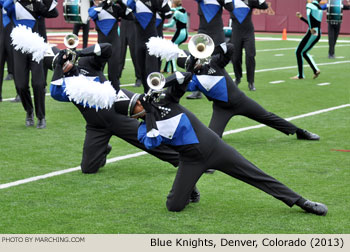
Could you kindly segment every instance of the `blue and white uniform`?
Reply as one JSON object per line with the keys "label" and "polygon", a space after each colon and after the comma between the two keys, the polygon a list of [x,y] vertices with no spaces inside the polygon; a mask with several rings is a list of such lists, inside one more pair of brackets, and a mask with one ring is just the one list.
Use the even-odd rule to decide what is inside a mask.
{"label": "blue and white uniform", "polygon": [[102,6],[94,6],[89,9],[89,15],[96,25],[96,29],[98,34],[98,43],[110,43],[112,46],[112,54],[108,61],[108,78],[111,82],[113,87],[118,91],[120,87],[119,77],[120,77],[120,44],[118,32],[118,19],[121,18],[132,20],[134,18],[131,10],[126,7],[126,1],[118,0],[117,3],[112,3],[108,6],[107,1],[102,2]]}
{"label": "blue and white uniform", "polygon": [[238,0],[234,0],[234,9],[230,14],[232,22],[232,28],[231,41],[235,48],[235,52],[232,59],[233,68],[237,82],[240,82],[242,75],[242,62],[243,48],[245,51],[245,61],[247,72],[247,79],[248,83],[254,83],[255,79],[255,64],[256,66],[255,58],[256,52],[255,43],[254,26],[252,20],[252,12],[254,8],[261,9],[267,9],[268,5],[266,4],[265,0],[249,0],[247,5],[245,2],[247,1]]}
{"label": "blue and white uniform", "polygon": [[163,144],[179,152],[180,160],[179,167],[171,190],[167,198],[166,204],[169,211],[182,211],[189,202],[190,195],[197,182],[203,173],[208,169],[216,169],[245,182],[269,194],[282,201],[291,207],[302,197],[272,177],[266,174],[247,160],[234,149],[223,141],[216,133],[209,129],[191,112],[179,104],[179,100],[187,90],[187,86],[192,78],[191,73],[177,73],[167,78],[166,86],[170,86],[165,93],[165,97],[158,102],[154,101],[146,106],[142,100],[146,111],[145,122],[140,125],[138,132],[138,139],[148,148],[152,148]]}
{"label": "blue and white uniform", "polygon": [[209,127],[221,137],[222,136],[226,126],[231,118],[237,115],[244,116],[273,128],[287,135],[297,133],[298,127],[273,113],[267,111],[259,104],[247,96],[239,89],[225,69],[225,67],[229,62],[234,52],[234,45],[223,43],[220,47],[219,53],[218,53],[211,58],[210,62],[202,66],[200,71],[198,71],[193,75],[192,80],[188,85],[188,91],[201,91],[209,100],[213,102],[213,110],[210,122]]}
{"label": "blue and white uniform", "polygon": [[93,45],[81,51],[78,66],[73,68],[70,72],[64,75],[60,66],[56,66],[50,88],[51,96],[56,100],[63,102],[72,102],[79,110],[86,122],[86,130],[82,157],[81,168],[83,173],[95,173],[106,163],[107,147],[110,138],[114,135],[139,148],[146,151],[162,160],[170,163],[176,167],[178,164],[178,154],[170,149],[162,147],[151,150],[147,150],[144,145],[137,140],[137,133],[139,122],[136,120],[115,112],[114,106],[110,109],[101,109],[97,111],[95,108],[88,105],[71,101],[65,90],[65,84],[68,79],[74,80],[72,76],[80,75],[95,81],[97,86],[106,81],[103,72],[103,67],[106,62],[112,53],[111,45],[107,43]]}
{"label": "blue and white uniform", "polygon": [[233,9],[232,0],[195,0],[198,4],[198,13],[200,20],[198,31],[198,33],[203,33],[209,35],[213,40],[216,46],[224,42],[225,42],[225,33],[224,35],[222,16],[223,8],[230,12],[234,10]]}
{"label": "blue and white uniform", "polygon": [[147,84],[147,77],[150,73],[155,72],[159,72],[160,68],[159,60],[157,57],[149,55],[146,44],[149,40],[149,38],[158,36],[158,33],[156,25],[156,18],[157,12],[160,16],[164,15],[167,16],[171,15],[171,11],[167,0],[127,0],[127,6],[133,11],[136,21],[136,52],[137,62],[138,66],[141,71],[141,78],[145,93],[149,88]]}
{"label": "blue and white uniform", "polygon": [[[32,116],[35,106],[35,113],[37,118],[41,121],[45,118],[45,82],[44,71],[42,61],[38,63],[32,60],[32,54],[25,54],[20,51],[15,50],[13,51],[14,63],[14,78],[17,91],[21,99],[22,104],[28,116]],[[4,7],[7,13],[12,20],[15,26],[22,25],[30,28],[34,32],[38,32],[38,18],[49,16],[50,10],[49,12],[50,6],[46,6],[43,2],[39,1],[21,0],[22,1],[5,0]],[[34,108],[33,105],[29,87],[29,72],[31,72],[31,76],[34,99]]]}

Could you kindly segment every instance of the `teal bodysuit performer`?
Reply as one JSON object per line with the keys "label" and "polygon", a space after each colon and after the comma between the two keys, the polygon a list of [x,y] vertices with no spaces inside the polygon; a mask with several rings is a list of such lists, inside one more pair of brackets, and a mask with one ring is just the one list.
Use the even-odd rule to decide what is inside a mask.
{"label": "teal bodysuit performer", "polygon": [[[176,25],[176,31],[173,37],[172,38],[172,42],[179,46],[181,44],[187,41],[188,35],[187,27],[188,17],[186,10],[182,7],[181,2],[183,1],[179,0],[176,0],[178,1],[173,1],[173,6],[172,11],[174,11],[174,14],[172,20],[168,23],[163,26],[164,28],[168,28],[173,26]],[[171,67],[171,72],[173,72],[177,71],[176,69],[176,65],[175,58],[174,60],[166,62],[166,64],[163,71],[166,72],[170,72],[170,65]]]}
{"label": "teal bodysuit performer", "polygon": [[312,69],[314,74],[313,79],[317,78],[320,73],[320,71],[316,65],[312,57],[308,53],[319,40],[321,36],[321,24],[323,13],[323,11],[319,4],[320,0],[316,0],[311,3],[307,3],[306,8],[307,20],[301,17],[301,21],[302,20],[308,23],[308,28],[307,32],[299,44],[296,50],[296,54],[298,67],[298,75],[291,79],[304,79],[305,77],[303,70],[303,58],[306,60]]}

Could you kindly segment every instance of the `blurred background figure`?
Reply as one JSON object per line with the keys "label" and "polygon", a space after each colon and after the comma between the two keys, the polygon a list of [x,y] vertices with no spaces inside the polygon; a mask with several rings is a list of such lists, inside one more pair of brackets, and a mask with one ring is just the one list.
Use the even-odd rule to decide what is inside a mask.
{"label": "blurred background figure", "polygon": [[311,68],[314,74],[313,78],[315,79],[319,76],[320,72],[311,55],[307,54],[314,46],[319,40],[321,36],[321,23],[323,14],[323,10],[319,4],[321,0],[316,0],[311,3],[307,3],[306,6],[307,19],[303,18],[300,12],[297,12],[296,14],[298,18],[308,24],[308,29],[306,33],[300,42],[296,50],[296,55],[298,67],[298,74],[290,79],[304,79],[305,77],[303,69],[303,57],[307,61]]}
{"label": "blurred background figure", "polygon": [[245,51],[245,60],[247,76],[248,87],[251,92],[256,90],[254,83],[255,67],[256,66],[255,57],[256,53],[255,42],[254,26],[252,20],[252,12],[254,8],[261,9],[267,9],[268,5],[266,4],[265,0],[244,0],[246,1],[238,0],[234,0],[234,10],[230,14],[232,22],[232,29],[231,42],[233,43],[235,52],[232,59],[234,73],[235,75],[235,81],[237,85],[241,82],[242,74],[242,62],[243,48]]}
{"label": "blurred background figure", "polygon": [[[79,34],[80,29],[82,29],[83,37],[82,35],[83,40],[83,44],[82,47],[85,48],[88,46],[88,41],[90,26],[90,20],[86,20],[88,21],[85,23],[74,23],[73,28],[73,34],[74,34],[78,36]],[[90,7],[93,6],[93,2],[91,0],[90,3]]]}
{"label": "blurred background figure", "polygon": [[[34,126],[34,108],[37,119],[38,119],[36,128],[41,129],[46,128],[45,109],[45,82],[44,69],[42,60],[38,62],[32,60],[32,55],[28,53],[24,53],[13,49],[14,69],[14,78],[17,91],[20,96],[23,107],[26,113],[25,126],[29,127]],[[50,17],[54,10],[56,8],[51,6],[55,2],[51,0],[41,2],[41,1],[22,0],[20,1],[6,0],[3,5],[8,15],[12,20],[15,26],[21,25],[35,32],[39,33],[38,24],[39,17]],[[32,100],[29,85],[29,78],[31,74],[31,81],[34,97],[34,106]]]}
{"label": "blurred background figure", "polygon": [[[198,33],[203,33],[208,35],[214,40],[215,46],[219,45],[225,41],[225,33],[224,35],[222,16],[223,8],[230,12],[233,10],[232,0],[213,0],[209,1],[201,0],[195,0],[198,5],[199,24]],[[185,98],[189,99],[201,99],[202,95],[200,91],[195,91],[190,95]],[[217,52],[215,51],[212,53],[214,54]]]}
{"label": "blurred background figure", "polygon": [[115,2],[104,0],[94,0],[94,6],[88,9],[89,15],[91,19],[93,19],[96,25],[96,29],[98,34],[98,43],[110,43],[112,46],[112,54],[108,61],[108,78],[115,90],[119,92],[120,84],[119,77],[121,74],[119,73],[120,67],[119,58],[120,60],[120,42],[118,32],[118,22],[120,18],[123,18],[131,20],[134,18],[132,13],[126,6],[123,1],[119,0]]}
{"label": "blurred background figure", "polygon": [[[14,76],[13,69],[13,48],[11,44],[10,34],[13,28],[13,24],[8,16],[6,12],[3,8],[4,0],[0,0],[0,56],[0,101],[2,101],[2,90],[3,80],[8,81],[13,80]],[[14,102],[20,102],[20,98],[18,93],[13,101]],[[5,63],[7,63],[7,74],[5,78],[4,77]]]}
{"label": "blurred background figure", "polygon": [[335,57],[335,47],[338,36],[340,31],[342,20],[342,11],[345,10],[350,10],[350,1],[348,0],[346,1],[348,5],[344,5],[342,0],[328,0],[327,6],[322,8],[327,8],[327,12],[328,34],[328,42],[329,46],[328,57],[330,59],[334,59]]}
{"label": "blurred background figure", "polygon": [[147,77],[150,73],[155,72],[159,72],[160,68],[159,60],[157,57],[149,55],[146,44],[149,40],[149,38],[158,36],[158,33],[156,25],[156,13],[162,13],[166,16],[170,15],[171,11],[167,1],[159,0],[128,0],[127,5],[133,12],[135,16],[136,22],[136,50],[137,64],[139,64],[139,68],[141,71],[141,78],[143,87],[145,92],[147,92],[149,88],[147,84]]}
{"label": "blurred background figure", "polygon": [[135,85],[136,87],[140,87],[142,85],[141,76],[141,72],[139,67],[136,61],[136,27],[135,20],[133,20],[121,19],[120,24],[120,65],[119,72],[120,74],[119,79],[121,78],[123,70],[125,65],[125,61],[127,52],[127,48],[129,48],[130,54],[134,68],[135,78],[136,76]]}
{"label": "blurred background figure", "polygon": [[[171,41],[177,45],[180,45],[186,41],[188,37],[187,25],[188,21],[188,16],[186,11],[182,6],[182,0],[173,0],[172,3],[172,7],[171,9],[174,13],[172,19],[169,23],[163,25],[164,28],[174,27],[172,26],[176,25],[176,30],[174,36],[173,36]],[[166,72],[166,73],[170,72],[170,67],[171,69],[171,73],[175,72],[176,70],[176,65],[175,58],[174,60],[166,62],[164,69],[160,72]]]}

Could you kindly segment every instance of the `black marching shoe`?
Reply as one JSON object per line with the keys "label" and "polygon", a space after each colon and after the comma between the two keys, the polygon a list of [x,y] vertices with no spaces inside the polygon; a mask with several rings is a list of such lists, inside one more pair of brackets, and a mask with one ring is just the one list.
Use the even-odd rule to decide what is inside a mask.
{"label": "black marching shoe", "polygon": [[21,102],[21,99],[19,95],[17,94],[15,98],[12,100],[10,101],[16,103]]}
{"label": "black marching shoe", "polygon": [[106,150],[106,155],[107,155],[111,152],[112,148],[113,147],[109,144],[108,143]]}
{"label": "black marching shoe", "polygon": [[34,126],[34,116],[32,111],[31,113],[27,113],[25,122],[25,126],[28,127]]}
{"label": "black marching shoe", "polygon": [[234,81],[237,87],[241,82],[241,79],[235,79],[235,81]]}
{"label": "black marching shoe", "polygon": [[300,207],[307,212],[322,216],[324,216],[327,214],[328,210],[327,206],[321,203],[315,202],[308,200],[306,200]]}
{"label": "black marching shoe", "polygon": [[139,87],[143,84],[142,83],[141,79],[139,79],[137,78],[134,85],[135,87]]}
{"label": "black marching shoe", "polygon": [[209,174],[213,174],[215,171],[215,169],[208,169],[203,173]]}
{"label": "black marching shoe", "polygon": [[190,198],[189,202],[190,200],[190,203],[198,203],[200,200],[200,193],[198,189],[196,187],[196,185],[191,193]]}
{"label": "black marching shoe", "polygon": [[13,74],[10,74],[10,73],[5,77],[4,81],[8,81],[13,80]]}
{"label": "black marching shoe", "polygon": [[201,99],[202,97],[202,95],[200,91],[196,91],[192,92],[192,94],[187,96],[186,98],[189,99]]}
{"label": "black marching shoe", "polygon": [[250,91],[256,91],[256,89],[253,82],[252,83],[248,83],[248,87]]}
{"label": "black marching shoe", "polygon": [[304,140],[318,140],[321,138],[318,135],[307,131],[307,130],[298,129],[296,133],[297,137],[297,139]]}
{"label": "black marching shoe", "polygon": [[45,118],[41,118],[43,119],[38,119],[37,126],[38,129],[42,129],[46,128],[46,122]]}

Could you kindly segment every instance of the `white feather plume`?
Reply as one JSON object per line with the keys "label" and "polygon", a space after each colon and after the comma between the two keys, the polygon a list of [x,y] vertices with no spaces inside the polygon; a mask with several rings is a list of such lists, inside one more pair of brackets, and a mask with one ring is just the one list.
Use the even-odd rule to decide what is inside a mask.
{"label": "white feather plume", "polygon": [[14,45],[14,49],[22,51],[24,53],[31,53],[32,55],[32,59],[37,62],[39,63],[44,57],[46,51],[50,49],[50,45],[44,41],[44,38],[40,37],[38,33],[33,32],[30,28],[23,25],[19,25],[13,29],[11,33],[12,43]]}
{"label": "white feather plume", "polygon": [[181,53],[182,50],[175,44],[170,40],[158,37],[151,37],[147,43],[146,44],[150,55],[153,55],[162,59],[166,59],[168,61],[177,58],[179,53]]}
{"label": "white feather plume", "polygon": [[82,103],[84,107],[87,106],[91,107],[95,107],[97,112],[100,109],[107,109],[111,108],[113,104],[117,100],[116,92],[109,81],[102,83],[97,82],[90,78],[81,75],[77,76],[65,78],[66,87],[65,91],[71,101],[73,100],[76,103],[80,104]]}

